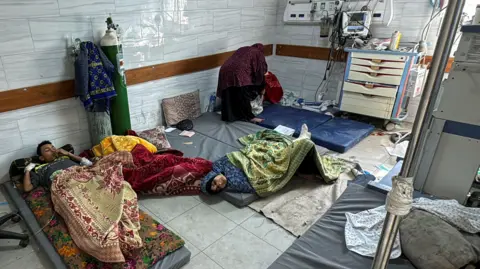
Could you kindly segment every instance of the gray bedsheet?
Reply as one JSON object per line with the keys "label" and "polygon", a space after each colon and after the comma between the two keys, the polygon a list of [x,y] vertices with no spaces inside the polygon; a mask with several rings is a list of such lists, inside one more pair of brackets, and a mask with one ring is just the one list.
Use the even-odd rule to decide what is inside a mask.
{"label": "gray bedsheet", "polygon": [[247,122],[238,121],[230,123],[223,122],[220,115],[216,113],[205,113],[200,117],[193,121],[194,125],[194,131],[232,146],[239,149],[244,147],[238,142],[238,138],[251,134],[253,134],[266,128]]}
{"label": "gray bedsheet", "polygon": [[[41,229],[34,215],[23,198],[22,198],[17,190],[10,181],[2,184],[2,185],[8,200],[18,211],[28,229],[34,238],[39,247],[50,264],[46,268],[66,269],[67,267],[47,237],[43,232],[37,233]],[[179,269],[190,261],[191,253],[186,247],[183,247],[168,255],[156,263],[152,268],[157,269]]]}
{"label": "gray bedsheet", "polygon": [[[346,220],[345,213],[350,212],[355,213],[377,207],[384,204],[386,196],[383,194],[356,184],[350,184],[342,195],[322,218],[315,223],[304,235],[295,241],[293,245],[272,264],[268,269],[296,269],[300,268],[305,269],[366,269],[371,268],[372,258],[364,257],[348,250],[345,243],[344,230]],[[416,268],[403,256],[398,259],[391,260],[388,266],[389,269],[412,269]]]}

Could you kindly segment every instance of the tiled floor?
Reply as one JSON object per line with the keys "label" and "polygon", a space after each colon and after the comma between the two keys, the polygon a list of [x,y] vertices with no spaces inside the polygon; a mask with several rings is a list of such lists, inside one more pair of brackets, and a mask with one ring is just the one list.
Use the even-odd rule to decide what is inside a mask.
{"label": "tiled floor", "polygon": [[[199,195],[201,196],[169,197],[140,197],[140,207],[147,211],[159,221],[182,237],[186,242],[186,246],[192,253],[192,259],[185,269],[265,269],[294,242],[295,237],[268,219],[247,207],[240,209],[217,197]],[[19,250],[17,240],[0,240],[0,268],[9,269],[32,269],[51,268],[43,260],[34,242],[26,248]],[[359,161],[364,169],[370,172],[375,172],[376,166],[383,163],[388,163],[392,160],[383,146],[389,141],[387,137],[370,136],[341,157]],[[19,224],[9,224],[8,229],[16,231],[23,230]],[[0,207],[0,213],[9,211],[7,207]],[[4,197],[0,195],[0,202],[4,201]]]}
{"label": "tiled floor", "polygon": [[140,200],[141,207],[147,210],[161,222],[178,234],[187,242],[187,247],[192,253],[192,260],[185,268],[191,269],[238,268],[265,269],[284,251],[293,243],[295,237],[274,223],[247,207],[240,209],[217,197],[200,195],[191,197],[149,198]]}

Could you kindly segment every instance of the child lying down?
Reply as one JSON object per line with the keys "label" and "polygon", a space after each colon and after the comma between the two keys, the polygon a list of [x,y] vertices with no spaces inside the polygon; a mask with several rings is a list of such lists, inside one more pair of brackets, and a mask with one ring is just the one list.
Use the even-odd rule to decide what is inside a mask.
{"label": "child lying down", "polygon": [[311,135],[305,124],[298,139],[293,139],[271,130],[264,130],[239,139],[241,143],[245,146],[242,150],[230,153],[215,162],[211,172],[202,179],[202,192],[209,194],[216,194],[223,190],[231,192],[248,193],[255,193],[261,197],[265,197],[278,191],[286,185],[298,171],[300,167],[308,173],[319,175],[328,183],[334,181],[346,169],[345,161],[326,156],[320,156],[316,151],[315,145],[310,139]]}

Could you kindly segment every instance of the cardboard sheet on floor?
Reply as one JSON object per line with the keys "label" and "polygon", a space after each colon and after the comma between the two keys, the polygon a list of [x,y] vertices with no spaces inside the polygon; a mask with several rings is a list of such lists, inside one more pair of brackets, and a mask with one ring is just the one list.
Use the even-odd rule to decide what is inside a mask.
{"label": "cardboard sheet on floor", "polygon": [[[302,236],[294,242],[292,246],[277,259],[268,269],[286,269],[309,268],[335,269],[354,268],[370,268],[372,263],[373,259],[368,257],[364,257],[348,250],[346,247],[344,230],[346,221],[345,212],[355,213],[380,206],[385,204],[386,195],[355,184],[350,184],[342,195],[328,211],[325,215],[321,218]],[[403,256],[397,259],[389,260],[388,269],[412,269],[416,268]]]}

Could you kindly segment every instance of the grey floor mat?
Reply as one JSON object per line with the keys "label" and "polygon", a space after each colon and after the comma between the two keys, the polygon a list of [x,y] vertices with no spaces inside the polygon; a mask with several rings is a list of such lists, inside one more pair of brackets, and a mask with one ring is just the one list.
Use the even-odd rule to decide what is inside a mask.
{"label": "grey floor mat", "polygon": [[[356,184],[350,184],[342,195],[322,218],[318,221],[269,267],[269,269],[295,269],[299,268],[306,269],[348,269],[352,268],[359,269],[366,269],[371,268],[372,258],[364,257],[348,250],[346,247],[344,231],[346,219],[345,214],[347,212],[355,213],[380,206],[385,204],[386,195]],[[413,269],[415,268],[405,257],[389,261],[388,269]]]}
{"label": "grey floor mat", "polygon": [[[180,131],[176,130],[167,134],[167,138],[173,148],[182,151],[186,157],[200,157],[211,161],[215,161],[229,153],[240,149],[222,141],[231,141],[228,143],[235,144],[232,142],[242,136],[254,133],[257,126],[247,123],[238,123],[240,125],[226,124],[220,120],[219,115],[212,113],[208,113],[195,120],[194,125],[196,134],[190,138],[179,136]],[[243,207],[260,198],[255,194],[249,194],[222,192],[219,196],[238,207]],[[246,129],[242,129],[243,124],[248,124]],[[202,131],[207,135],[202,134]],[[248,127],[249,124],[253,126]],[[240,146],[238,142],[236,143]]]}
{"label": "grey floor mat", "polygon": [[216,113],[203,113],[202,116],[194,120],[194,131],[232,146],[239,149],[244,147],[238,142],[238,138],[251,134],[253,134],[261,130],[263,130],[266,128],[247,122],[238,121],[231,123],[227,123],[221,120],[221,116]]}
{"label": "grey floor mat", "polygon": [[[66,269],[67,267],[53,246],[48,239],[46,235],[42,232],[36,233],[41,229],[33,213],[12,183],[8,181],[2,185],[8,200],[18,211],[30,233],[33,234],[35,240],[41,250],[52,266],[46,268]],[[189,250],[184,247],[168,255],[156,263],[152,268],[159,269],[179,269],[190,261],[191,254]]]}
{"label": "grey floor mat", "polygon": [[185,137],[179,136],[180,130],[175,130],[167,134],[167,138],[173,148],[179,150],[183,152],[185,157],[200,157],[211,161],[215,161],[224,156],[228,153],[238,149],[227,144],[208,137],[197,132],[194,136],[190,137]]}
{"label": "grey floor mat", "polygon": [[220,197],[238,207],[244,207],[261,198],[258,195],[250,193],[241,193],[225,192],[221,192],[219,195]]}

